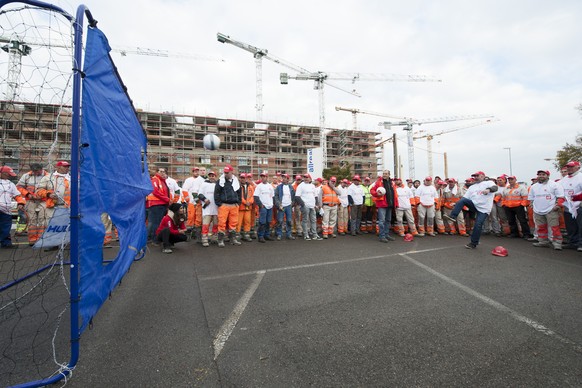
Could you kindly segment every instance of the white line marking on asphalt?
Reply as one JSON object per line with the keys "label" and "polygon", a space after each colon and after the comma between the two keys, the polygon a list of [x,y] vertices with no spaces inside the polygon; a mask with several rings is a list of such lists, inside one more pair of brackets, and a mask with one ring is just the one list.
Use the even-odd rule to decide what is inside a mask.
{"label": "white line marking on asphalt", "polygon": [[234,309],[227,320],[223,324],[217,334],[213,342],[214,350],[214,360],[216,360],[220,354],[226,342],[232,333],[237,323],[264,276],[266,271],[258,271],[256,277],[237,303]]}
{"label": "white line marking on asphalt", "polygon": [[405,253],[398,254],[413,264],[414,264],[454,286],[471,295],[499,311],[508,315],[519,322],[523,323],[537,331],[564,344],[569,346],[575,351],[582,354],[582,345],[559,334],[541,324],[484,295],[440,273],[428,266],[417,261],[409,256]]}
{"label": "white line marking on asphalt", "polygon": [[210,276],[202,276],[198,278],[202,281],[216,280],[234,277],[248,276],[256,274],[262,271],[267,272],[274,272],[300,269],[323,266],[364,261],[385,258],[397,256],[401,254],[412,254],[443,250],[447,250],[451,248],[451,246],[446,247],[434,248],[429,249],[408,251],[401,253],[394,253],[385,255],[381,255],[350,259],[346,260],[340,260],[325,262],[311,264],[307,264],[275,268],[229,274]]}

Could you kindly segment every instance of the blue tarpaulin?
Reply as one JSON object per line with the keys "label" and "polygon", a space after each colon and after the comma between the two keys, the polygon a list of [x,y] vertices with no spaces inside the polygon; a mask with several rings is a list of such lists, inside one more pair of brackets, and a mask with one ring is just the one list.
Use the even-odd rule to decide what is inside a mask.
{"label": "blue tarpaulin", "polygon": [[[130,267],[134,259],[142,254],[146,244],[145,213],[145,198],[152,190],[146,159],[147,138],[109,55],[110,47],[104,34],[96,28],[89,28],[87,33],[82,88],[82,110],[79,205],[80,216],[79,244],[81,333]],[[114,261],[108,264],[103,263],[103,245],[105,229],[100,216],[107,212],[118,231],[120,242],[119,254]]]}

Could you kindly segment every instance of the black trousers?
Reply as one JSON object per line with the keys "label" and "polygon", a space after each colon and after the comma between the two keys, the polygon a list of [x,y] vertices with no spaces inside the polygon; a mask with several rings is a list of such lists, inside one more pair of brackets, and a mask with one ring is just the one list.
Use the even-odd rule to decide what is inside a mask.
{"label": "black trousers", "polygon": [[174,244],[179,242],[183,242],[187,241],[187,237],[186,235],[181,233],[176,235],[177,234],[172,234],[169,228],[164,228],[157,236],[158,241],[163,243],[163,247],[165,248],[169,248],[171,244]]}
{"label": "black trousers", "polygon": [[512,237],[513,236],[519,236],[519,232],[517,222],[519,222],[523,236],[527,237],[531,236],[531,232],[527,221],[526,214],[525,210],[523,206],[519,206],[515,207],[503,207],[505,211],[508,221]]}

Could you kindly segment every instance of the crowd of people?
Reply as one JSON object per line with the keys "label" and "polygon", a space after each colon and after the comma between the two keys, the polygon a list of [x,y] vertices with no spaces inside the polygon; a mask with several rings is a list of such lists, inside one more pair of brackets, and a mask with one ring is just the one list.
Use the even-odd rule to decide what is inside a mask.
{"label": "crowd of people", "polygon": [[538,170],[529,187],[519,184],[515,176],[503,175],[493,178],[480,171],[473,173],[470,178],[460,182],[453,178],[427,177],[421,181],[408,179],[392,178],[389,170],[376,177],[355,175],[349,180],[332,177],[315,179],[308,173],[293,177],[287,174],[261,172],[256,180],[251,173],[236,174],[230,165],[225,166],[220,175],[203,167],[193,167],[191,176],[186,179],[181,188],[163,167],[152,174],[153,191],[147,199],[148,240],[161,245],[164,253],[172,253],[171,244],[185,240],[188,233],[206,248],[213,242],[223,248],[226,241],[235,246],[255,239],[260,243],[285,239],[322,240],[344,235],[377,234],[379,242],[386,243],[395,239],[394,234],[411,240],[415,236],[459,235],[470,237],[466,249],[476,249],[482,234],[493,234],[499,237],[524,238],[537,247],[551,247],[556,250],[575,249],[582,252],[582,217],[577,217],[582,202],[582,177],[579,161],[572,161],[563,166],[559,179],[552,179],[550,171]]}
{"label": "crowd of people", "polygon": [[50,173],[44,169],[40,163],[32,163],[29,170],[21,176],[15,185],[11,180],[16,178],[16,174],[10,166],[1,166],[0,171],[0,247],[7,249],[16,248],[11,236],[13,203],[15,200],[20,211],[19,224],[26,224],[26,229],[22,228],[18,233],[26,233],[29,245],[34,245],[41,237],[56,209],[61,208],[68,208],[70,204],[70,177],[69,173],[70,163],[62,160],[56,163],[54,172]]}
{"label": "crowd of people", "polygon": [[[309,174],[297,175],[260,173],[256,180],[251,173],[235,174],[232,166],[226,165],[220,173],[201,167],[194,167],[191,174],[180,187],[175,179],[169,178],[165,168],[158,168],[151,173],[153,191],[146,199],[148,242],[162,245],[163,252],[172,254],[172,245],[187,240],[191,235],[206,248],[212,243],[224,248],[226,241],[235,246],[255,239],[260,243],[285,239],[321,240],[346,235],[375,234],[382,243],[393,241],[396,235],[409,239],[440,234],[468,236],[471,240],[465,247],[472,249],[477,248],[482,233],[529,240],[537,247],[551,247],[556,250],[568,248],[582,252],[582,218],[579,214],[582,201],[582,177],[579,161],[570,161],[561,170],[557,180],[547,170],[538,170],[529,187],[519,184],[515,176],[488,177],[480,170],[461,183],[453,178],[425,177],[423,181],[393,178],[387,169],[377,177],[353,175],[350,180],[332,177],[315,179]],[[11,180],[17,176],[11,167],[0,167],[0,244],[1,248],[14,248],[11,237],[13,201],[17,202],[26,224],[26,232],[29,244],[34,245],[42,235],[56,209],[70,206],[70,163],[58,160],[54,172],[50,173],[34,162],[15,184]],[[106,213],[101,217],[106,231],[104,245],[108,245],[114,236],[114,227]]]}

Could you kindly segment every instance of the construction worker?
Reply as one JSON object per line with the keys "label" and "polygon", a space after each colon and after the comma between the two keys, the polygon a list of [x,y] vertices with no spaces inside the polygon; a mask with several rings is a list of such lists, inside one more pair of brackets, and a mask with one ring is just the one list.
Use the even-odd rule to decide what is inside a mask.
{"label": "construction worker", "polygon": [[571,161],[566,164],[568,175],[562,178],[560,182],[563,188],[566,201],[564,203],[564,214],[565,224],[569,240],[568,245],[564,248],[575,249],[582,253],[582,216],[581,201],[573,198],[574,196],[578,197],[582,192],[582,175],[580,172],[580,161]]}
{"label": "construction worker", "polygon": [[[437,236],[434,232],[435,202],[439,199],[437,191],[432,183],[433,181],[432,177],[427,176],[424,180],[422,185],[417,188],[415,195],[419,203],[418,208],[418,218],[419,216],[418,226],[419,236],[421,237],[425,236],[425,232],[430,236]],[[426,221],[426,230],[425,227],[425,219]]]}
{"label": "construction worker", "polygon": [[437,229],[437,233],[442,234],[446,233],[444,222],[442,217],[443,197],[445,187],[447,187],[447,183],[440,179],[435,182],[435,189],[437,190],[438,198],[435,202],[435,216],[434,221]]}
{"label": "construction worker", "polygon": [[[394,238],[389,234],[392,215],[399,206],[398,195],[395,185],[390,176],[391,172],[388,170],[384,170],[372,187],[370,191],[376,204],[377,214],[377,220],[379,235],[379,241],[383,243],[394,240]],[[381,186],[384,190],[385,194],[377,193]]]}
{"label": "construction worker", "polygon": [[466,205],[470,211],[476,213],[476,220],[471,235],[471,242],[464,246],[468,249],[474,249],[478,246],[482,229],[482,225],[490,212],[493,205],[494,194],[498,189],[497,185],[492,181],[485,181],[485,172],[479,171],[471,175],[474,182],[466,182],[470,185],[462,198],[456,204],[450,214],[443,217],[449,221],[454,221]]}
{"label": "construction worker", "polygon": [[415,198],[412,191],[408,185],[403,185],[401,178],[395,178],[394,181],[398,197],[398,206],[396,209],[396,225],[394,226],[394,230],[399,236],[404,237],[406,231],[403,222],[404,217],[406,217],[407,227],[407,231],[413,235],[417,235],[418,233],[416,228],[412,211],[411,199]]}
{"label": "construction worker", "polygon": [[242,238],[242,240],[250,242],[253,240],[250,235],[252,214],[254,210],[254,192],[255,186],[248,181],[246,172],[239,175],[241,184],[241,203],[239,207],[239,216],[236,230],[238,239]]}
{"label": "construction worker", "polygon": [[[553,245],[554,250],[562,250],[562,237],[559,224],[559,220],[560,210],[563,206],[565,200],[563,186],[558,183],[549,180],[550,172],[545,170],[537,170],[537,183],[532,185],[528,195],[528,199],[532,204],[535,223],[537,231],[537,240],[539,241],[532,244],[537,247],[548,247]],[[549,237],[548,233],[551,229],[552,241],[550,245]]]}
{"label": "construction worker", "polygon": [[32,163],[30,166],[30,171],[22,175],[16,186],[22,196],[26,201],[24,208],[26,214],[28,242],[31,246],[40,238],[44,230],[44,226],[46,223],[46,216],[43,214],[44,208],[40,203],[44,201],[37,193],[38,186],[43,177],[49,174],[44,169],[40,163]]}
{"label": "construction worker", "polygon": [[337,180],[336,176],[332,176],[326,184],[322,185],[321,189],[320,200],[324,213],[322,223],[323,239],[328,239],[329,236],[336,238],[335,229],[337,224],[338,208],[340,205],[340,200],[338,196],[340,192],[336,186]]}
{"label": "construction worker", "polygon": [[363,183],[362,187],[364,191],[364,200],[362,208],[362,215],[361,228],[360,230],[364,233],[375,233],[374,222],[375,215],[376,211],[375,203],[373,199],[370,191],[371,187],[371,181],[370,177],[365,177]]}
{"label": "construction worker", "polygon": [[166,213],[171,200],[171,193],[166,183],[167,171],[165,168],[158,168],[156,173],[151,178],[153,190],[146,198],[147,220],[148,224],[147,231],[147,239],[157,245],[155,241],[155,233],[162,219]]}
{"label": "construction worker", "polygon": [[290,181],[290,176],[287,174],[282,174],[282,182],[275,190],[274,203],[278,210],[276,234],[277,234],[277,241],[282,239],[283,232],[282,228],[284,218],[286,222],[286,238],[292,240],[296,240],[292,233],[293,205],[295,202],[295,192]]}
{"label": "construction worker", "polygon": [[448,220],[445,215],[450,217],[451,212],[455,205],[462,197],[463,190],[458,186],[458,182],[453,178],[449,178],[447,186],[443,192],[442,200],[443,204],[443,217],[449,229],[449,233],[453,235],[457,234],[457,226],[458,228],[458,234],[462,236],[467,236],[463,212],[460,212],[456,219],[456,223]]}
{"label": "construction worker", "polygon": [[231,245],[241,245],[241,242],[236,239],[236,226],[238,222],[238,218],[239,206],[241,202],[241,196],[240,183],[234,173],[234,168],[230,165],[226,165],[223,170],[223,174],[219,179],[215,187],[215,191],[214,195],[215,201],[218,207],[218,247],[224,247],[224,240],[225,234],[228,230]]}
{"label": "construction worker", "polygon": [[179,186],[177,181],[173,178],[169,176],[166,179],[166,183],[170,191],[170,203],[177,203],[181,204],[183,198],[182,195],[182,188]]}
{"label": "construction worker", "polygon": [[56,163],[56,170],[51,174],[43,176],[39,184],[36,192],[41,199],[44,199],[40,203],[43,208],[40,213],[45,215],[42,226],[41,236],[50,220],[54,214],[55,210],[59,208],[70,208],[70,180],[71,178],[69,173],[70,163],[62,160]]}
{"label": "construction worker", "polygon": [[504,190],[508,185],[507,176],[505,173],[496,178],[496,182],[499,189],[496,193],[492,210],[484,225],[483,230],[488,232],[490,231],[498,237],[507,236],[511,233],[506,212],[503,208],[502,194]]}
{"label": "construction worker", "polygon": [[199,193],[197,194],[198,202],[201,206],[202,215],[201,238],[202,247],[209,247],[209,235],[211,231],[215,242],[216,242],[218,231],[218,207],[215,202],[214,197],[216,182],[216,173],[212,170],[208,172],[208,177],[198,188]]}
{"label": "construction worker", "polygon": [[521,231],[524,239],[533,238],[526,217],[526,213],[525,209],[528,205],[528,193],[526,188],[518,184],[515,176],[509,176],[508,179],[509,185],[502,190],[502,205],[509,223],[511,233],[509,237],[518,238],[520,237],[518,226],[518,221],[521,228]]}
{"label": "construction worker", "polygon": [[[271,218],[269,222],[270,233],[273,237],[276,233],[277,219],[277,215],[278,209],[275,205],[274,207],[273,205]],[[279,186],[282,180],[282,177],[280,172],[276,172],[272,177],[271,184],[274,190]]]}
{"label": "construction worker", "polygon": [[351,208],[350,213],[350,227],[351,235],[353,236],[361,234],[360,228],[361,224],[362,214],[362,208],[364,200],[364,191],[361,185],[361,179],[359,175],[354,175],[352,179],[352,184],[348,188],[348,200]]}
{"label": "construction worker", "polygon": [[296,195],[296,201],[301,205],[302,217],[302,228],[304,236],[304,240],[308,241],[311,240],[323,240],[317,233],[316,215],[320,208],[319,198],[316,194],[316,190],[315,186],[312,182],[311,174],[307,173],[303,175],[303,182],[297,186]]}
{"label": "construction worker", "polygon": [[187,227],[191,229],[193,238],[199,238],[202,224],[202,205],[198,200],[198,195],[202,184],[205,180],[206,171],[206,167],[192,167],[192,176],[185,179],[182,189],[184,199],[187,203]]}
{"label": "construction worker", "polygon": [[274,204],[274,191],[273,185],[268,183],[268,175],[265,171],[260,173],[261,182],[255,187],[254,194],[254,203],[258,206],[259,210],[258,242],[263,243],[267,241],[274,241],[270,236],[270,222],[272,218],[272,211]]}
{"label": "construction worker", "polygon": [[[301,218],[302,210],[302,206],[295,202],[293,210],[293,232],[296,233],[297,237],[303,237],[302,222]],[[295,180],[292,186],[296,193],[298,185],[302,183],[303,179],[301,175],[296,175]]]}
{"label": "construction worker", "polygon": [[347,179],[342,179],[338,188],[338,198],[340,202],[340,206],[338,208],[338,213],[337,230],[339,235],[345,235],[348,231],[349,210],[348,187],[350,183]]}
{"label": "construction worker", "polygon": [[19,203],[24,204],[24,200],[16,186],[9,180],[17,176],[10,166],[2,166],[0,169],[0,183],[1,187],[0,196],[0,244],[1,248],[9,249],[18,247],[17,245],[13,244],[10,236],[12,224],[12,200],[15,199]]}

